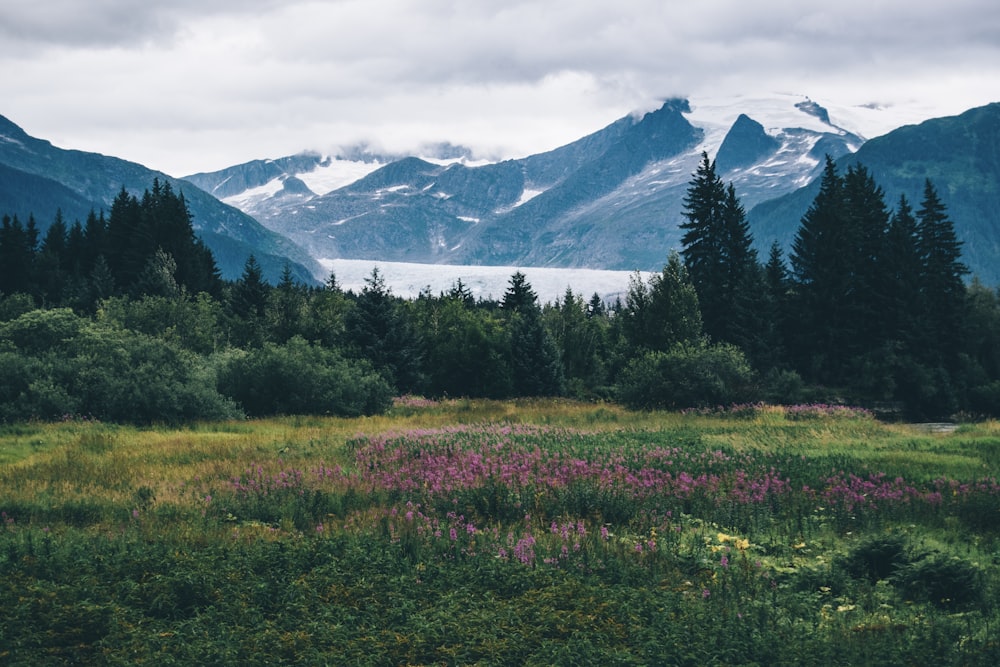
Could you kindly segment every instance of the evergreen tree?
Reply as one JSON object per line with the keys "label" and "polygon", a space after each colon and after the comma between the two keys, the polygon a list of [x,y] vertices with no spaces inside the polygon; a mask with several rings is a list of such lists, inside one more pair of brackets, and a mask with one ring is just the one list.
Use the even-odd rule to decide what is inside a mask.
{"label": "evergreen tree", "polygon": [[471,290],[463,282],[459,277],[448,293],[449,298],[461,301],[465,307],[472,308],[475,304],[475,298]]}
{"label": "evergreen tree", "polygon": [[252,253],[246,260],[242,274],[233,287],[231,299],[231,308],[234,314],[245,320],[254,319],[260,319],[264,317],[270,287],[264,281],[261,267]]}
{"label": "evergreen tree", "polygon": [[34,292],[34,267],[38,233],[33,217],[29,217],[27,225],[22,224],[18,217],[4,215],[0,223],[0,294],[29,293]]}
{"label": "evergreen tree", "polygon": [[849,167],[844,179],[844,200],[845,248],[852,263],[848,275],[848,301],[845,305],[847,318],[844,336],[845,354],[851,357],[859,357],[878,349],[886,342],[885,319],[882,315],[889,306],[897,301],[897,295],[887,291],[891,283],[886,273],[887,265],[884,261],[886,240],[890,216],[885,203],[882,189],[863,165]]}
{"label": "evergreen tree", "polygon": [[346,325],[347,336],[357,350],[402,393],[419,391],[423,383],[421,342],[412,321],[403,307],[392,294],[376,266],[355,301],[355,306],[349,313]]}
{"label": "evergreen tree", "polygon": [[45,234],[36,259],[37,269],[37,289],[40,293],[45,303],[54,304],[60,303],[67,278],[66,266],[70,264],[67,249],[67,239],[68,233],[66,224],[60,208],[56,213],[54,220]]}
{"label": "evergreen tree", "polygon": [[682,254],[692,284],[697,292],[705,331],[714,340],[732,342],[757,356],[762,323],[759,318],[760,301],[759,268],[744,208],[739,201],[733,184],[724,185],[716,172],[715,163],[703,152],[701,163],[688,189],[684,202],[684,215],[687,220],[679,226],[684,229]]}
{"label": "evergreen tree", "polygon": [[687,272],[698,296],[706,331],[712,336],[721,333],[726,315],[724,303],[724,287],[727,271],[724,243],[726,235],[727,215],[736,215],[734,210],[725,211],[727,199],[726,188],[717,173],[715,164],[704,151],[701,162],[689,186],[683,202],[683,214],[686,219],[680,226],[684,233],[681,239],[683,248],[681,252]]}
{"label": "evergreen tree", "polygon": [[647,285],[636,275],[631,279],[625,305],[620,310],[622,332],[633,356],[641,351],[666,351],[678,343],[699,341],[704,336],[698,296],[690,280],[685,266],[677,252],[672,251],[661,273],[651,277]]}
{"label": "evergreen tree", "polygon": [[884,293],[893,297],[884,301],[877,316],[882,320],[887,339],[898,343],[902,352],[908,355],[918,353],[926,344],[924,325],[926,318],[926,310],[921,292],[922,270],[919,232],[912,208],[903,194],[891,218],[886,238],[882,278],[885,282]]}
{"label": "evergreen tree", "polygon": [[294,336],[302,334],[306,303],[306,290],[293,279],[290,267],[286,262],[279,283],[275,289],[271,291],[267,309],[267,316],[271,339],[275,342],[282,343],[286,342]]}
{"label": "evergreen tree", "polygon": [[526,277],[522,272],[518,271],[513,274],[509,280],[509,286],[504,295],[502,301],[502,309],[508,312],[525,312],[532,309],[538,309],[537,299],[537,295],[527,281]]}
{"label": "evergreen tree", "polygon": [[194,234],[191,215],[182,194],[175,194],[170,183],[154,179],[152,189],[144,191],[141,200],[129,194],[123,187],[113,202],[107,228],[107,245],[108,261],[119,285],[130,285],[134,294],[137,280],[159,249],[172,257],[177,266],[174,279],[192,295],[202,291],[221,297],[222,284],[219,272],[210,251]]}
{"label": "evergreen tree", "polygon": [[86,251],[86,238],[84,229],[79,220],[76,220],[69,228],[66,239],[65,250],[65,267],[70,282],[78,282],[85,274],[84,256]]}
{"label": "evergreen tree", "polygon": [[559,351],[564,375],[568,383],[571,393],[579,397],[587,396],[592,389],[607,385],[607,368],[606,361],[609,356],[606,322],[604,318],[590,314],[587,302],[573,293],[572,289],[568,287],[561,302],[557,300],[555,304],[543,309],[544,324]]}
{"label": "evergreen tree", "polygon": [[105,250],[106,259],[117,284],[121,286],[132,285],[146,264],[148,258],[155,250],[153,239],[146,234],[142,221],[142,211],[138,199],[127,191],[123,186],[112,203],[107,223],[107,236]]}
{"label": "evergreen tree", "polygon": [[603,300],[599,294],[596,291],[591,297],[588,303],[587,312],[588,317],[603,317],[607,315],[607,309]]}
{"label": "evergreen tree", "polygon": [[344,342],[345,332],[345,324],[348,310],[353,305],[348,299],[337,280],[335,274],[331,273],[323,288],[311,291],[306,300],[306,313],[301,324],[305,338],[330,348],[341,347]]}
{"label": "evergreen tree", "polygon": [[763,269],[761,315],[762,326],[761,333],[761,347],[765,352],[754,360],[761,371],[767,371],[787,365],[786,341],[788,337],[790,321],[789,315],[790,293],[790,279],[781,248],[777,242],[773,242],[769,251],[768,260]]}
{"label": "evergreen tree", "polygon": [[850,327],[852,279],[854,255],[845,212],[843,182],[832,159],[827,156],[818,194],[803,217],[792,245],[791,263],[796,292],[793,307],[801,322],[789,346],[798,367],[803,369],[809,379],[820,382],[839,381],[846,363],[845,340]]}
{"label": "evergreen tree", "polygon": [[522,396],[561,395],[565,390],[565,379],[558,348],[544,327],[536,294],[523,273],[519,271],[512,275],[502,301],[502,308],[506,316],[510,333],[510,364],[512,371],[515,393]]}
{"label": "evergreen tree", "polygon": [[509,318],[511,355],[511,364],[515,393],[520,396],[559,396],[565,392],[565,379],[559,351],[553,339],[543,326],[540,311],[531,309],[513,314]]}
{"label": "evergreen tree", "polygon": [[963,327],[963,306],[965,295],[963,277],[969,270],[961,261],[961,242],[957,239],[952,222],[930,179],[925,182],[923,199],[916,215],[918,222],[919,246],[923,270],[922,291],[927,310],[927,328],[930,340],[930,347],[927,351],[931,360],[946,361],[950,367],[957,361],[953,351],[958,348]]}
{"label": "evergreen tree", "polygon": [[107,258],[110,254],[108,224],[104,216],[103,209],[98,216],[91,210],[87,218],[84,229],[84,249],[81,255],[80,271],[86,276],[94,267],[98,257],[103,255],[107,264]]}

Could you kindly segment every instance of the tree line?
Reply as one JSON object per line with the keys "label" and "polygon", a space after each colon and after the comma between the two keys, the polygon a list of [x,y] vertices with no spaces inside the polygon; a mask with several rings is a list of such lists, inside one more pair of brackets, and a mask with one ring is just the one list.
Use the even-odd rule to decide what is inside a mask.
{"label": "tree line", "polygon": [[568,396],[592,400],[618,400],[637,408],[705,407],[747,401],[840,401],[871,406],[914,419],[944,418],[960,411],[978,415],[1000,415],[1000,293],[973,281],[968,285],[951,221],[930,181],[916,211],[903,197],[891,211],[871,174],[861,165],[840,174],[828,158],[819,193],[803,218],[787,259],[776,244],[761,263],[733,184],[724,184],[705,154],[685,197],[682,250],[669,254],[662,270],[647,281],[633,275],[625,299],[609,303],[568,290],[553,303],[542,304],[523,274],[515,272],[502,299],[476,299],[460,280],[445,292],[404,299],[393,294],[376,268],[358,293],[343,290],[333,274],[321,288],[295,283],[288,267],[276,285],[266,282],[253,255],[236,281],[223,280],[207,247],[196,237],[183,195],[157,180],[140,198],[121,190],[109,210],[69,224],[59,214],[42,235],[35,222],[4,216],[0,228],[0,421],[81,417],[144,423],[301,413],[356,415],[384,412],[398,394],[463,397]]}

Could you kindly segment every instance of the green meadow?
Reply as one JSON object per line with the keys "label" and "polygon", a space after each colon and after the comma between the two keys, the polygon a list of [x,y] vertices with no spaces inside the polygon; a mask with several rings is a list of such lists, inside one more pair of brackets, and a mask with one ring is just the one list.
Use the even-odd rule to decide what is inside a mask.
{"label": "green meadow", "polygon": [[751,405],[699,412],[632,412],[619,407],[566,401],[430,401],[409,397],[381,416],[354,418],[296,417],[145,428],[80,421],[0,426],[0,664],[9,665],[651,665],[997,665],[1000,656],[1000,424],[991,420],[942,431],[919,425],[881,423],[863,410],[819,405],[788,407]]}

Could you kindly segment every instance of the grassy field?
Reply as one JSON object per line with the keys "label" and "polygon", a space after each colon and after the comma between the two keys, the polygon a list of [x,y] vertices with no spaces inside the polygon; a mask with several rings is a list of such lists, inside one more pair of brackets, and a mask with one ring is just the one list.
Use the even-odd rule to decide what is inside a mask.
{"label": "grassy field", "polygon": [[0,426],[0,664],[191,665],[263,664],[398,665],[582,665],[1000,665],[1000,423],[986,422],[939,434],[917,426],[880,423],[863,411],[822,406],[791,408],[749,406],[708,413],[633,413],[614,406],[555,401],[428,401],[407,397],[386,416],[351,420],[306,417],[148,429],[82,422]]}

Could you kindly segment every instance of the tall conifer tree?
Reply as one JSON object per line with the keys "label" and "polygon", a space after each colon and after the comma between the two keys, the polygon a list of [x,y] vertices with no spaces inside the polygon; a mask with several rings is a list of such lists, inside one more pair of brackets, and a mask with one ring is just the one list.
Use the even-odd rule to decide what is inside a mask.
{"label": "tall conifer tree", "polygon": [[961,244],[956,235],[953,224],[930,179],[925,181],[923,200],[917,213],[920,253],[923,266],[923,294],[927,310],[927,324],[931,342],[930,355],[937,360],[950,359],[953,363],[956,355],[948,353],[957,349],[962,329],[963,304],[965,295],[963,277],[969,270],[961,261]]}

